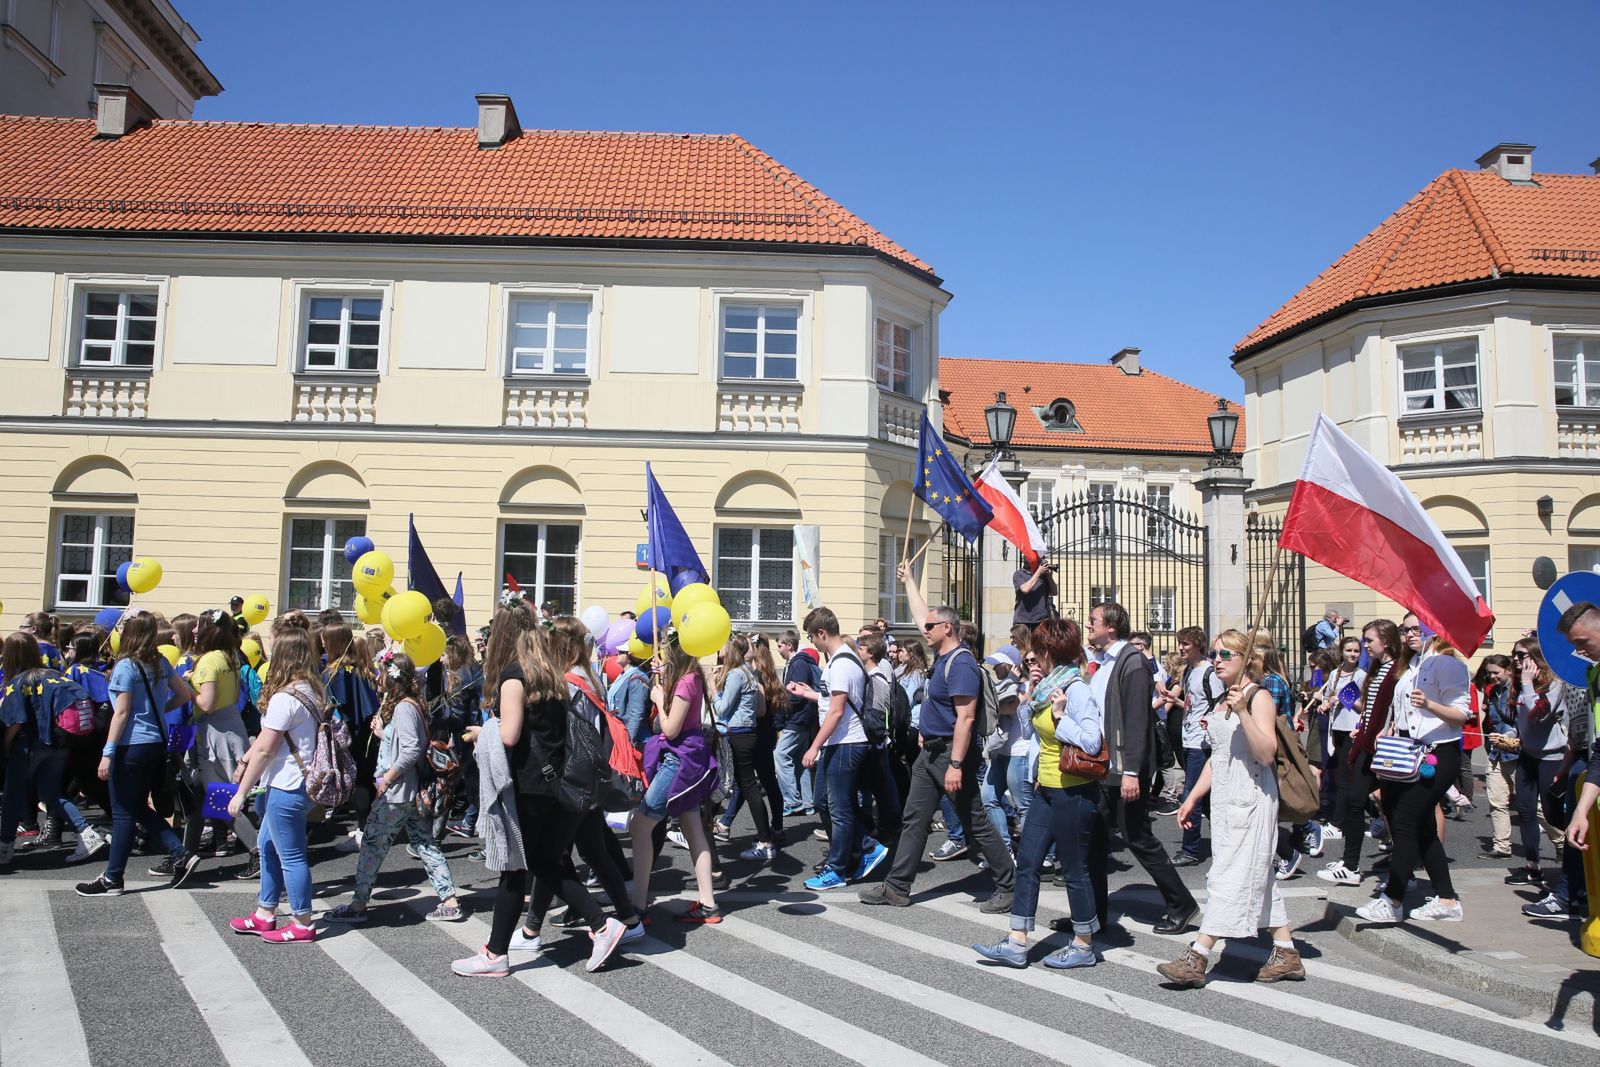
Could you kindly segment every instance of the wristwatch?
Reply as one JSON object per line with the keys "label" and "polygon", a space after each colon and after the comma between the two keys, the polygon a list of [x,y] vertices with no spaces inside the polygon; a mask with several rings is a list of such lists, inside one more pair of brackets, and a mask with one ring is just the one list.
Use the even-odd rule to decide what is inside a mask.
{"label": "wristwatch", "polygon": [[949,762],[950,767],[958,770],[962,769],[963,764],[961,760],[952,758]]}

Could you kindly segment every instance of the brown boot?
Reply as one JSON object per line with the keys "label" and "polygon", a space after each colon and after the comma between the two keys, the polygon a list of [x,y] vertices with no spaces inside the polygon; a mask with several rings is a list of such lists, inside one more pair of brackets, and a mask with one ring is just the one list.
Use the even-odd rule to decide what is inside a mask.
{"label": "brown boot", "polygon": [[1297,950],[1292,948],[1283,948],[1275,944],[1269,958],[1258,973],[1255,980],[1261,983],[1272,983],[1286,980],[1303,981],[1306,976],[1301,957]]}
{"label": "brown boot", "polygon": [[1171,962],[1158,965],[1157,971],[1171,983],[1180,988],[1202,988],[1206,983],[1206,972],[1210,961],[1192,948],[1186,948],[1177,959]]}

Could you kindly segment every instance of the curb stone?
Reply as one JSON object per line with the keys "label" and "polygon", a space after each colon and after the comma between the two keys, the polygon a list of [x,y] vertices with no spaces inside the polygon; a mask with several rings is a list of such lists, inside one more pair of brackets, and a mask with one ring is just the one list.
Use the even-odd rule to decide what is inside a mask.
{"label": "curb stone", "polygon": [[1415,970],[1419,974],[1540,1012],[1553,1019],[1593,1017],[1600,997],[1600,973],[1583,974],[1573,988],[1565,988],[1563,981],[1532,974],[1517,973],[1479,962],[1466,953],[1454,952],[1434,945],[1401,926],[1368,925],[1355,916],[1351,906],[1328,901],[1323,918],[1341,936],[1373,954]]}

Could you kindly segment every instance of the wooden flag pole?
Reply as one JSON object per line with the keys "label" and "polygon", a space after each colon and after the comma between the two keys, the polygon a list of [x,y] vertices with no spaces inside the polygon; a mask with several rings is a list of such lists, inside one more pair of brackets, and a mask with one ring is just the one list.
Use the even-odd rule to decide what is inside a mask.
{"label": "wooden flag pole", "polygon": [[[652,559],[649,574],[651,597],[651,605],[649,610],[651,614],[652,624],[652,664],[659,660],[660,628],[656,623],[654,612],[656,606],[657,573],[654,568]],[[667,709],[662,709],[663,713]]]}
{"label": "wooden flag pole", "polygon": [[913,491],[912,498],[908,508],[908,512],[902,546],[902,562],[908,561],[910,552],[910,543],[912,528],[917,507],[920,502],[920,497]]}
{"label": "wooden flag pole", "polygon": [[927,551],[931,545],[933,538],[929,537],[924,543],[919,550],[905,561],[906,562],[914,565]]}

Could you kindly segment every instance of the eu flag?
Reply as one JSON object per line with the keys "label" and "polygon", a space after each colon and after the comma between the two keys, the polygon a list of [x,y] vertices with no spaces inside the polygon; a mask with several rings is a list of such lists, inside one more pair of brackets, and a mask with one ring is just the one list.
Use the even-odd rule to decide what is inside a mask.
{"label": "eu flag", "polygon": [[919,472],[916,484],[916,494],[968,541],[973,541],[993,517],[992,508],[979,494],[955,457],[951,455],[943,439],[934,429],[924,410],[919,440]]}
{"label": "eu flag", "polygon": [[709,583],[710,578],[681,522],[676,515],[647,462],[647,524],[649,548],[649,561],[651,569],[666,576],[674,592],[689,582]]}

